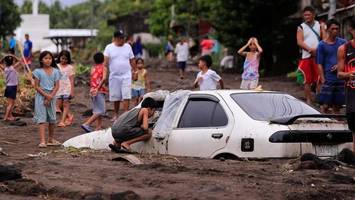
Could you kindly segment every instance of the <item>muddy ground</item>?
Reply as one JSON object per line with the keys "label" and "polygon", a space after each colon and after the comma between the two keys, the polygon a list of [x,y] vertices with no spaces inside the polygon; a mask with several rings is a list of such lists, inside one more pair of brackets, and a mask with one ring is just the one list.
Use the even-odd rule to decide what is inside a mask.
{"label": "muddy ground", "polygon": [[[31,118],[22,118],[29,124],[23,127],[0,124],[0,146],[6,154],[0,154],[0,165],[8,165],[13,166],[22,171],[22,179],[0,182],[0,199],[24,200],[33,199],[298,199],[355,199],[355,168],[350,166],[339,166],[329,170],[309,169],[297,169],[300,163],[299,159],[282,159],[248,160],[220,160],[152,155],[135,155],[143,161],[143,165],[134,165],[128,162],[111,160],[118,155],[107,151],[98,151],[67,149],[59,147],[52,147],[44,149],[37,148],[39,137],[37,131],[37,126],[32,123]],[[76,115],[74,126],[55,129],[57,139],[63,142],[72,137],[83,133],[79,125],[86,119],[82,115],[90,106],[87,86],[81,85],[76,88],[77,93],[72,105],[72,111]],[[193,81],[196,68],[189,71],[185,80],[180,81],[174,69],[161,69],[151,70],[152,83],[154,89],[165,89],[174,90],[179,88],[190,89]],[[282,77],[273,77],[271,78],[262,78],[261,83],[264,89],[275,90],[287,92],[297,97],[302,97],[302,88],[294,82]],[[240,77],[230,73],[222,73],[227,88],[238,88],[240,84]],[[104,123],[106,127],[110,125],[109,119],[105,118]],[[112,105],[108,104],[110,110]]]}

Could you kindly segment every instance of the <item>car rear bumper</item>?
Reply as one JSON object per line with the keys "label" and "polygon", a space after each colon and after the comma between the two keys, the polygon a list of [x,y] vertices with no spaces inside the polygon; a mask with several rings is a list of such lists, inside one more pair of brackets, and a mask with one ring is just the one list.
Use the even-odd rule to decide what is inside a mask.
{"label": "car rear bumper", "polygon": [[269,142],[274,143],[302,143],[307,142],[305,143],[322,144],[339,144],[343,143],[352,142],[352,135],[351,131],[347,130],[281,130],[283,131],[278,131],[273,134],[269,137]]}

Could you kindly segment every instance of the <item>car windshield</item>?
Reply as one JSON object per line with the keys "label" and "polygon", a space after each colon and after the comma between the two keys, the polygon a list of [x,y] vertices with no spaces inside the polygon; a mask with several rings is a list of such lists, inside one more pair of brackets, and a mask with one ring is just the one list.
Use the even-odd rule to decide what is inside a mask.
{"label": "car windshield", "polygon": [[252,118],[256,120],[264,121],[268,121],[272,119],[308,114],[320,114],[319,112],[310,106],[303,102],[291,96],[286,94],[274,93],[236,93],[231,95],[232,99]]}

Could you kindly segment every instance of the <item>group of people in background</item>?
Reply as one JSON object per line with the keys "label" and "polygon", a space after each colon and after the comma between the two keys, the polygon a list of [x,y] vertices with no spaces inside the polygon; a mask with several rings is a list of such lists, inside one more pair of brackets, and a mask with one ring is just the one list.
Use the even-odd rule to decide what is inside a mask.
{"label": "group of people in background", "polygon": [[[311,7],[305,7],[303,11],[304,22],[297,28],[297,43],[301,50],[301,59],[299,62],[299,70],[304,74],[304,92],[307,103],[311,104],[315,101],[319,103],[322,113],[328,113],[339,114],[341,107],[345,104],[349,129],[353,132],[354,150],[355,152],[355,54],[355,18],[352,18],[350,30],[353,40],[347,41],[339,37],[340,27],[340,23],[333,19],[328,20],[326,24],[322,24],[315,20],[315,10]],[[312,97],[312,86],[315,88],[316,96]]]}

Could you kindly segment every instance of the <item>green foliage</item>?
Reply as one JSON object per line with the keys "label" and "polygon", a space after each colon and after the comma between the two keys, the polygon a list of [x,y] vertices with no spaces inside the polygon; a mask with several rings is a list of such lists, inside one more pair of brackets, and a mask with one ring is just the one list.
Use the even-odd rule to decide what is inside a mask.
{"label": "green foliage", "polygon": [[151,33],[158,36],[165,35],[166,37],[169,33],[169,24],[172,18],[171,17],[170,12],[173,0],[156,0],[153,5],[152,12],[151,10],[149,18],[147,21],[149,25]]}
{"label": "green foliage", "polygon": [[89,65],[85,65],[78,63],[76,66],[75,71],[76,75],[81,75],[89,73],[91,68],[90,67]]}
{"label": "green foliage", "polygon": [[0,78],[0,91],[4,91],[6,84],[5,86],[6,82],[5,84],[5,80],[2,75]]}
{"label": "green foliage", "polygon": [[[204,16],[207,20],[211,22],[216,31],[217,38],[225,45],[236,49],[243,43],[247,41],[252,36],[260,37],[262,41],[268,40],[273,41],[281,34],[285,34],[280,27],[286,22],[286,18],[297,11],[297,2],[292,0],[265,1],[253,0],[242,0],[237,3],[232,0],[199,0],[203,8],[208,8],[208,15]],[[288,8],[286,9],[278,9],[280,8]]]}
{"label": "green foliage", "polygon": [[163,52],[163,49],[161,45],[159,44],[144,44],[144,48],[148,51],[150,57],[158,57],[161,52]]}
{"label": "green foliage", "polygon": [[[157,0],[153,2],[152,10],[150,13],[149,19],[147,21],[149,25],[150,31],[153,34],[159,36],[165,36],[169,35],[174,34],[170,28],[171,25],[178,26],[182,26],[185,28],[186,34],[194,36],[198,35],[197,34],[197,30],[196,28],[198,24],[200,18],[203,14],[203,7],[199,3],[199,1],[193,0],[194,1],[188,0],[181,0],[177,1],[171,0]],[[174,10],[174,15],[172,15],[172,10]]]}
{"label": "green foliage", "polygon": [[1,0],[0,3],[0,38],[2,38],[13,33],[13,32],[20,23],[21,22],[20,13],[19,13],[17,5],[13,2],[15,1],[5,0]]}
{"label": "green foliage", "polygon": [[98,20],[96,24],[99,31],[98,35],[94,42],[101,45],[97,47],[101,49],[103,48],[102,44],[108,44],[112,39],[113,33],[116,27],[112,26],[109,26],[107,23],[108,20],[114,20],[120,17],[128,15],[137,12],[143,12],[151,9],[154,0],[143,0],[145,1],[137,0],[129,0],[131,1],[123,0],[107,0],[103,3],[102,3],[97,16]]}
{"label": "green foliage", "polygon": [[[79,4],[74,5],[70,7],[63,7],[59,0],[55,0],[54,3],[49,6],[41,1],[39,3],[39,13],[46,14],[50,14],[50,24],[51,28],[98,28],[98,22],[102,20],[105,15],[101,10],[103,5],[103,3],[98,0],[92,0]],[[32,1],[26,0],[21,8],[21,12],[27,14],[32,12]]]}

